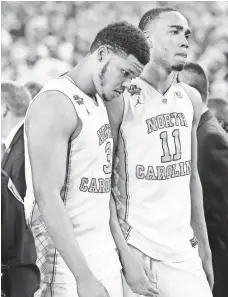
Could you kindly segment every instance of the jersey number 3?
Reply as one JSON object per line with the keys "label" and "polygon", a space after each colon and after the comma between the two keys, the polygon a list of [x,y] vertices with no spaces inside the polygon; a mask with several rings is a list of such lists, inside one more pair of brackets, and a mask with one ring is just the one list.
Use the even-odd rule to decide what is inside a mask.
{"label": "jersey number 3", "polygon": [[163,156],[161,158],[161,162],[164,163],[172,161],[176,161],[180,159],[181,159],[181,147],[179,131],[180,130],[176,129],[172,132],[173,139],[174,137],[175,150],[175,154],[171,154],[170,151],[168,143],[168,135],[166,131],[161,132],[160,134],[160,138],[162,141]]}
{"label": "jersey number 3", "polygon": [[105,151],[107,160],[107,165],[103,165],[103,170],[105,174],[110,174],[112,171],[112,160],[111,147],[111,143],[109,142],[107,142],[105,147]]}

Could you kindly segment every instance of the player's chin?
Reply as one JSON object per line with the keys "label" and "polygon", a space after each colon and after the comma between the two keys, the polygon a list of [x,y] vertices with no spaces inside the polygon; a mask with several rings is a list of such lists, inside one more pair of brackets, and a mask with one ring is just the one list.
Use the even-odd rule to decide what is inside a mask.
{"label": "player's chin", "polygon": [[105,94],[105,92],[102,96],[103,100],[107,102],[112,101],[114,98],[115,100],[115,95],[113,94]]}
{"label": "player's chin", "polygon": [[111,101],[118,98],[120,95],[120,93],[116,91],[114,91],[108,95],[106,93],[104,100],[107,101]]}
{"label": "player's chin", "polygon": [[174,65],[172,65],[172,69],[175,71],[182,71],[183,70],[186,63],[184,61],[183,63],[179,63]]}

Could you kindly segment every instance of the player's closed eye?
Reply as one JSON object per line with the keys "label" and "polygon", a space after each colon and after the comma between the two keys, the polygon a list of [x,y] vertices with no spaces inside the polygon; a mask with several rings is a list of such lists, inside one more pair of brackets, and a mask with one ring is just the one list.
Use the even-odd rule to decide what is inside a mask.
{"label": "player's closed eye", "polygon": [[178,30],[174,30],[170,32],[172,35],[176,35],[180,32]]}
{"label": "player's closed eye", "polygon": [[121,68],[121,73],[122,73],[124,77],[128,77],[130,73],[122,69]]}

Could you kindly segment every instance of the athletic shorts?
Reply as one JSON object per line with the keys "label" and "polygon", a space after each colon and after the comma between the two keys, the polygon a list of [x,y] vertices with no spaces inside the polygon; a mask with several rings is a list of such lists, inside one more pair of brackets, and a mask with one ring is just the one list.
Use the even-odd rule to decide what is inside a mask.
{"label": "athletic shorts", "polygon": [[[198,248],[195,248],[195,257],[185,261],[181,262],[165,262],[156,260],[151,258],[144,254],[133,246],[130,247],[139,255],[151,270],[157,280],[157,288],[159,292],[159,297],[212,297],[212,293],[208,282],[206,276],[202,267],[202,263],[198,253]],[[124,297],[141,297],[143,296],[133,293],[123,277],[123,283]]]}
{"label": "athletic shorts", "polygon": [[[78,297],[77,291],[77,287],[76,283],[47,283],[41,282],[39,290],[34,294],[34,297]],[[108,292],[110,297],[123,297],[123,291],[121,274],[118,274],[120,275],[109,279],[102,280],[100,281],[102,285],[106,288]],[[87,297],[91,297],[93,296],[89,296]]]}

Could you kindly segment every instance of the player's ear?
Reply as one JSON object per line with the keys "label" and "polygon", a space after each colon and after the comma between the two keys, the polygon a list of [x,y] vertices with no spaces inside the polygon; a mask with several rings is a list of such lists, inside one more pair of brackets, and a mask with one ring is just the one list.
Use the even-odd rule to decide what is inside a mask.
{"label": "player's ear", "polygon": [[110,51],[108,47],[104,45],[103,45],[99,47],[97,51],[97,55],[99,63],[100,62],[102,62],[107,59],[107,55],[108,56]]}
{"label": "player's ear", "polygon": [[222,119],[218,119],[218,121],[222,128],[224,128],[225,124],[224,120]]}
{"label": "player's ear", "polygon": [[1,111],[2,117],[2,118],[6,118],[5,117],[7,114],[8,110],[7,106],[2,99]]}
{"label": "player's ear", "polygon": [[148,43],[150,48],[153,48],[152,38],[148,33],[144,31],[143,33]]}

